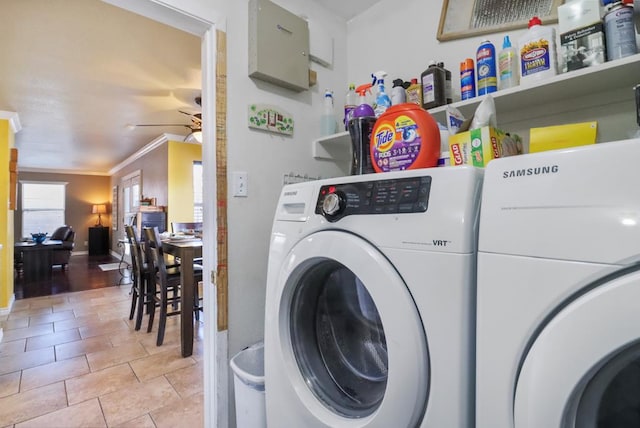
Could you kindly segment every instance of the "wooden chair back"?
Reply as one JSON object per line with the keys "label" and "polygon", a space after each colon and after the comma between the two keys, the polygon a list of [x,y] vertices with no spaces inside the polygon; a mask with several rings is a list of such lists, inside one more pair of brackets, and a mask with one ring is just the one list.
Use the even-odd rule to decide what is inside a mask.
{"label": "wooden chair back", "polygon": [[139,272],[139,267],[141,266],[139,258],[141,256],[140,251],[140,246],[133,226],[129,225],[125,225],[125,232],[131,253],[132,270],[136,276]]}
{"label": "wooden chair back", "polygon": [[147,227],[143,228],[143,233],[145,237],[147,261],[149,268],[152,272],[156,271],[156,280],[164,290],[168,289],[171,286],[167,277],[175,275],[169,275],[167,269],[167,265],[165,261],[164,252],[162,248],[162,242],[158,229],[155,225],[154,227]]}

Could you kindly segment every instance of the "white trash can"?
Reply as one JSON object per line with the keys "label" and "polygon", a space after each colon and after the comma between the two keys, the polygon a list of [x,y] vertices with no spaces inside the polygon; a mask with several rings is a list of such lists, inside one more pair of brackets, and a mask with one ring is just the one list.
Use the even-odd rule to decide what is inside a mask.
{"label": "white trash can", "polygon": [[236,412],[236,424],[237,428],[266,428],[265,390],[264,361],[264,344],[259,342],[237,353],[230,361],[230,365],[234,373],[235,404]]}

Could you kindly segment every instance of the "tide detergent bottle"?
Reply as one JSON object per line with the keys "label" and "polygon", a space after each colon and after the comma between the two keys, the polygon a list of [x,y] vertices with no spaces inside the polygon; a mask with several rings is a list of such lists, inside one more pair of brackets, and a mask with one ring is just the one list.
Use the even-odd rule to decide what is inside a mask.
{"label": "tide detergent bottle", "polygon": [[376,172],[382,172],[397,171],[433,167],[437,166],[440,150],[440,132],[436,121],[427,111],[412,103],[404,103],[389,107],[376,121],[370,139],[370,155],[371,165]]}

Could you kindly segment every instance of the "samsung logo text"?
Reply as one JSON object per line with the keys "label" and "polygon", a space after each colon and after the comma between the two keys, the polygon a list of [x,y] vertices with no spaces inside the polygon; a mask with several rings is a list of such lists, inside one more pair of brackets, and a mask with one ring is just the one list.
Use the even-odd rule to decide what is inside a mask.
{"label": "samsung logo text", "polygon": [[515,170],[503,171],[503,178],[510,178],[530,176],[536,175],[551,174],[558,173],[559,169],[558,165],[554,165],[550,166],[546,166],[519,169]]}

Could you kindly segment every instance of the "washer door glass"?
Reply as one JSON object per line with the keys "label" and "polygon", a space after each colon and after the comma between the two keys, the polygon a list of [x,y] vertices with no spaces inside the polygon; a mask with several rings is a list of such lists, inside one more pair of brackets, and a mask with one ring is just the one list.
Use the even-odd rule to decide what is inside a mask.
{"label": "washer door glass", "polygon": [[320,400],[339,414],[350,418],[367,416],[378,408],[385,394],[388,369],[387,347],[384,330],[379,313],[366,287],[353,272],[335,260],[321,259],[302,273],[291,302],[290,319],[291,337],[295,356],[301,372],[312,391]]}
{"label": "washer door glass", "polygon": [[[306,412],[309,420],[319,421],[322,426],[356,427],[361,426],[417,426],[426,412],[430,381],[428,344],[424,326],[409,287],[390,260],[377,248],[354,234],[329,230],[312,234],[297,242],[283,260],[277,273],[275,299],[278,305],[277,324],[270,326],[276,330],[275,348],[284,368],[280,382],[291,391],[292,406],[299,406],[299,411]],[[387,249],[389,256],[398,257],[406,254]],[[424,256],[421,252],[414,260],[419,261]]]}
{"label": "washer door glass", "polygon": [[640,345],[636,344],[614,356],[604,364],[587,385],[579,401],[577,409],[575,427],[580,428],[635,428],[640,427]]}

